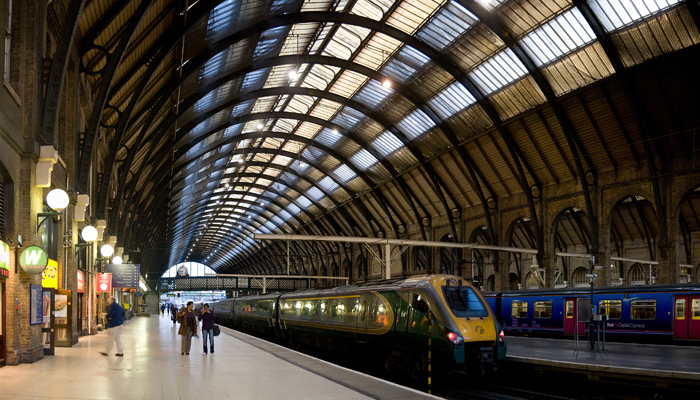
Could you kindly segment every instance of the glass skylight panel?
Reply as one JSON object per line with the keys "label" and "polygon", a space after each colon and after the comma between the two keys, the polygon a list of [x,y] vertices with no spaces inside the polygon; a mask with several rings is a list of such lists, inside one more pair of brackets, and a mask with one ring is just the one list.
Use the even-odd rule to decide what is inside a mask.
{"label": "glass skylight panel", "polygon": [[280,226],[284,224],[286,222],[283,220],[278,216],[275,216],[271,219],[278,225],[276,226]]}
{"label": "glass skylight panel", "polygon": [[308,147],[303,153],[303,158],[312,161],[316,161],[320,158],[325,154],[324,152],[318,149],[313,147]]}
{"label": "glass skylight panel", "polygon": [[232,117],[236,117],[245,114],[247,114],[254,101],[255,100],[247,100],[242,102],[235,105],[232,110],[230,116]]}
{"label": "glass skylight panel", "polygon": [[511,49],[507,48],[480,65],[473,71],[469,74],[485,95],[490,94],[518,80],[526,75],[527,71],[525,67],[515,55]]}
{"label": "glass skylight panel", "polygon": [[358,92],[353,99],[354,100],[372,109],[377,109],[389,95],[393,93],[392,89],[385,87],[379,82],[375,80],[370,80],[365,87]]}
{"label": "glass skylight panel", "polygon": [[336,168],[334,172],[343,182],[347,182],[353,179],[357,176],[353,170],[345,164],[341,164],[338,168]]}
{"label": "glass skylight panel", "polygon": [[328,192],[332,192],[339,188],[339,185],[333,181],[333,179],[328,176],[325,177],[319,181],[319,185],[327,190]]}
{"label": "glass skylight panel", "polygon": [[316,141],[328,147],[333,148],[336,143],[344,136],[336,131],[328,128],[324,128],[314,139]]}
{"label": "glass skylight panel", "polygon": [[395,2],[391,0],[358,0],[352,9],[351,14],[361,15],[362,16],[379,21],[383,18],[385,14],[393,4]]}
{"label": "glass skylight panel", "polygon": [[352,130],[360,121],[364,119],[365,115],[361,112],[349,107],[345,107],[331,122],[340,126],[348,130]]}
{"label": "glass skylight panel", "polygon": [[392,154],[403,147],[403,142],[396,137],[393,133],[389,131],[385,131],[370,144],[385,158]]}
{"label": "glass skylight panel", "polygon": [[681,0],[589,0],[588,2],[592,10],[598,17],[607,32],[614,31],[632,24],[676,5],[682,2]]}
{"label": "glass skylight panel", "polygon": [[328,46],[323,53],[325,55],[329,55],[346,60],[348,60],[366,37],[367,37],[371,30],[357,26],[345,25],[341,25],[337,30]]}
{"label": "glass skylight panel", "polygon": [[280,210],[278,213],[278,215],[286,221],[291,219],[293,217],[290,213],[285,210]]}
{"label": "glass skylight panel", "polygon": [[313,187],[306,192],[307,196],[317,201],[325,197],[325,194],[322,192],[316,187]]}
{"label": "glass skylight panel", "polygon": [[244,126],[245,125],[239,124],[238,124],[227,127],[224,132],[223,137],[228,139],[239,134],[242,130]]}
{"label": "glass skylight panel", "polygon": [[270,231],[274,231],[277,227],[277,223],[276,225],[275,222],[271,220],[268,220],[265,224],[264,226],[268,228]]}
{"label": "glass skylight panel", "polygon": [[488,10],[490,11],[502,4],[507,0],[475,0],[482,5]]}
{"label": "glass skylight panel", "polygon": [[212,77],[217,75],[222,67],[227,56],[228,50],[224,50],[211,58],[203,65],[200,71],[200,80],[204,80]]}
{"label": "glass skylight panel", "polygon": [[417,138],[435,126],[434,122],[420,109],[416,109],[396,124],[396,125],[408,138],[412,140]]}
{"label": "glass skylight panel", "polygon": [[382,73],[391,77],[400,82],[404,83],[418,71],[424,67],[430,60],[426,55],[410,46],[404,46],[392,60],[382,69]]}
{"label": "glass skylight panel", "polygon": [[244,93],[262,88],[266,80],[267,75],[270,69],[268,68],[259,70],[253,71],[247,74],[244,79],[241,88],[241,92]]}
{"label": "glass skylight panel", "polygon": [[465,33],[470,27],[478,21],[476,17],[457,3],[450,1],[444,8],[437,13],[425,27],[420,30],[417,35],[420,39],[426,42],[436,49],[441,50],[446,48]]}
{"label": "glass skylight panel", "polygon": [[298,215],[301,211],[301,209],[299,207],[292,203],[291,203],[286,206],[286,207],[289,212],[293,215]]}
{"label": "glass skylight panel", "polygon": [[259,59],[270,55],[278,51],[287,35],[290,26],[279,26],[281,27],[272,28],[266,31],[261,34],[253,54],[253,59]]}
{"label": "glass skylight panel", "polygon": [[560,58],[561,56],[583,47],[589,43],[595,40],[595,35],[586,21],[580,12],[578,8],[574,8],[565,13],[524,37],[521,41],[524,48],[533,59],[538,67]]}
{"label": "glass skylight panel", "polygon": [[476,100],[468,90],[459,82],[454,82],[431,99],[428,103],[433,109],[442,119],[446,119],[463,110],[476,102]]}
{"label": "glass skylight panel", "polygon": [[240,6],[242,0],[226,0],[211,11],[209,15],[209,19],[207,25],[207,40],[227,30],[236,20],[235,16],[238,14]]}
{"label": "glass skylight panel", "polygon": [[218,89],[210,92],[203,97],[201,99],[197,101],[193,107],[195,113],[198,113],[203,110],[208,108],[212,103],[216,95]]}
{"label": "glass skylight panel", "polygon": [[349,159],[350,161],[361,170],[365,171],[378,163],[378,161],[370,152],[365,149],[361,149]]}
{"label": "glass skylight panel", "polygon": [[308,209],[312,204],[312,202],[306,197],[302,195],[297,200],[297,201],[303,208]]}

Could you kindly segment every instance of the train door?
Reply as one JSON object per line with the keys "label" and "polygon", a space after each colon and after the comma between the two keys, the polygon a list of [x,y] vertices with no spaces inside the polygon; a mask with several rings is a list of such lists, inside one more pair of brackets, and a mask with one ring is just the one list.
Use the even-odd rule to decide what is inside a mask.
{"label": "train door", "polygon": [[674,305],[674,339],[700,339],[700,295],[683,295],[679,296],[675,296]]}
{"label": "train door", "polygon": [[395,338],[397,347],[402,348],[406,347],[408,344],[408,330],[407,332],[409,318],[411,291],[402,291],[400,299],[399,298],[395,308],[396,317],[394,325]]}
{"label": "train door", "polygon": [[427,339],[427,332],[428,320],[427,316],[429,308],[427,303],[419,291],[413,291],[411,294],[410,310],[408,320],[408,327],[407,331],[411,348],[420,348],[424,347]]}
{"label": "train door", "polygon": [[[578,298],[564,298],[564,331],[565,335],[574,335],[575,331],[577,317],[578,307]],[[579,335],[585,334],[585,323],[579,323]]]}

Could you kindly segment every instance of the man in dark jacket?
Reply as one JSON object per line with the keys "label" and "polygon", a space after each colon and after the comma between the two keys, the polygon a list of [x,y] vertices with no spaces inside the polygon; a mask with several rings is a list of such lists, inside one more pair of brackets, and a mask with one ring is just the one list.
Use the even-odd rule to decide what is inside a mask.
{"label": "man in dark jacket", "polygon": [[100,352],[100,355],[107,356],[111,350],[113,343],[116,342],[117,350],[116,356],[123,356],[123,350],[120,337],[125,319],[125,313],[123,308],[117,303],[115,297],[109,297],[108,302],[108,313],[106,317],[107,318],[108,332],[108,340],[104,352]]}
{"label": "man in dark jacket", "polygon": [[203,308],[200,312],[198,316],[199,320],[202,321],[203,345],[203,355],[207,355],[207,342],[209,338],[210,344],[210,354],[215,356],[214,349],[214,320],[216,317],[214,313],[209,310],[209,304],[204,304]]}

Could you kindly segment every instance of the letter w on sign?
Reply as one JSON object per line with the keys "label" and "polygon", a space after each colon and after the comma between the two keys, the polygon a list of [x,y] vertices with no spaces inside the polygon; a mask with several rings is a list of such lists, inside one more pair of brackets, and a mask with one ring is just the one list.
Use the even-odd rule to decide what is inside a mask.
{"label": "letter w on sign", "polygon": [[38,251],[34,250],[32,251],[26,255],[26,260],[27,264],[32,265],[37,265],[42,254]]}

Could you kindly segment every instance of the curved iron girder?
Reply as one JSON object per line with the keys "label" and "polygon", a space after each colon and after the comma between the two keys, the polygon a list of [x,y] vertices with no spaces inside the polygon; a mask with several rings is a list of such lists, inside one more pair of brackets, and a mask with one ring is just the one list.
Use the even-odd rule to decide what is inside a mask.
{"label": "curved iron girder", "polygon": [[67,62],[80,16],[84,7],[86,0],[71,0],[67,10],[60,39],[52,62],[45,95],[41,107],[43,111],[41,115],[40,123],[38,124],[36,137],[41,140],[42,144],[49,145],[53,145],[63,84],[67,68]]}
{"label": "curved iron girder", "polygon": [[[144,63],[149,66],[137,84],[126,108],[120,114],[113,139],[104,166],[105,175],[111,176],[116,157],[123,137],[127,129],[134,109],[140,100],[143,91],[166,57],[170,54],[187,31],[197,22],[208,13],[209,9],[222,1],[210,1],[196,4],[188,14],[188,19],[184,29],[176,26],[172,27],[159,38],[156,43],[142,56]],[[106,208],[110,179],[104,179],[100,186],[97,202],[97,210]],[[129,172],[131,163],[137,152],[137,148],[127,153],[129,159],[125,169],[124,175]],[[121,89],[121,85],[125,84],[130,76],[126,75],[112,89],[110,93],[115,93]],[[126,176],[122,176],[119,182],[118,194],[122,192]],[[139,145],[146,130],[142,130],[142,133],[137,141]],[[135,65],[139,70],[143,64],[136,62]],[[110,225],[117,222],[114,216],[110,221]],[[119,204],[113,214],[118,214],[120,210]]]}
{"label": "curved iron girder", "polygon": [[[627,70],[622,62],[621,57],[610,36],[605,31],[602,24],[585,0],[573,0],[573,4],[577,7],[599,41],[619,78],[624,92],[631,107],[635,121],[643,138],[643,147],[646,154],[647,164],[651,177],[656,203],[659,204],[660,219],[666,220],[665,208],[661,207],[662,201],[662,191],[659,177],[654,162],[654,155],[650,142],[654,142],[656,149],[662,149],[662,146],[649,128],[653,123],[648,122],[648,117],[643,111],[639,96],[630,78]],[[590,205],[589,217],[596,226],[591,226],[592,236],[591,240],[592,244],[591,252],[596,254],[599,250],[599,224],[597,220],[592,220],[594,208]],[[697,0],[686,2],[697,7]],[[660,152],[664,164],[664,153]]]}
{"label": "curved iron girder", "polygon": [[[278,195],[303,210],[302,206],[298,204],[295,200],[288,196],[283,192],[277,192],[275,191]],[[236,186],[249,187],[255,187],[261,189],[270,190],[263,186],[251,183],[243,183]],[[173,231],[173,238],[179,238],[181,233],[183,233],[185,228]],[[218,194],[223,195],[232,194],[240,192],[242,194],[248,192],[236,191],[225,191]],[[195,215],[206,211],[206,209],[203,210],[199,209],[195,209],[194,211],[190,211],[190,215]],[[306,225],[303,221],[296,216],[292,216],[298,220],[300,227]],[[274,202],[280,209],[284,209],[280,203]],[[312,222],[315,217],[312,216],[310,218]],[[290,223],[290,228],[294,228]],[[279,228],[284,230],[282,226]],[[319,204],[318,207],[322,208]],[[215,226],[214,225],[210,224],[210,226]],[[235,202],[240,200],[234,200]],[[188,216],[184,217],[187,218]]]}
{"label": "curved iron girder", "polygon": [[[349,226],[357,226],[357,224],[352,216],[345,210],[343,208],[339,208],[341,213],[341,216],[345,219]],[[149,182],[154,173],[156,173],[156,169],[152,169],[150,177],[149,175]],[[143,195],[144,191],[142,191],[139,195],[139,202],[142,195]],[[165,174],[160,174],[158,175],[162,177],[161,178],[165,176]],[[333,225],[337,225],[333,219],[332,218]],[[131,238],[131,232],[130,234],[126,236]],[[337,230],[340,231],[340,229]]]}
{"label": "curved iron girder", "polygon": [[[293,176],[310,184],[317,187],[328,196],[331,194],[324,188],[316,185],[316,183],[305,176],[292,169],[290,169],[285,172]],[[253,166],[267,167],[269,163],[250,161],[246,163],[247,168]],[[225,179],[244,175],[233,173],[228,174],[223,174],[219,179]],[[338,232],[342,230],[333,219],[331,222],[331,226]],[[312,220],[317,218],[302,208],[301,210]],[[341,204],[331,197],[328,198],[333,202],[335,207],[339,207]],[[201,188],[190,194],[187,196],[197,195],[198,192],[202,192],[205,188]],[[202,199],[197,202],[199,204],[207,204],[210,199]],[[271,180],[274,180],[280,177],[276,177],[265,175],[261,175]],[[245,173],[245,175],[256,177],[261,176],[260,174]],[[254,194],[259,198],[270,199],[266,196],[265,196]],[[260,207],[263,211],[266,209]],[[252,195],[248,193],[247,195]]]}
{"label": "curved iron girder", "polygon": [[[135,32],[144,16],[154,1],[155,0],[142,0],[137,9],[128,22],[127,27],[119,43],[114,52],[108,58],[104,71],[100,88],[94,100],[90,118],[87,125],[85,136],[80,153],[80,158],[79,167],[77,173],[76,190],[83,193],[88,193],[88,189],[89,169],[93,151],[97,138],[97,131],[110,87],[123,56]],[[95,213],[98,218],[105,216],[105,210],[96,209]]]}
{"label": "curved iron girder", "polygon": [[[465,73],[455,66],[444,56],[421,41],[397,29],[382,24],[370,19],[353,15],[330,12],[306,12],[304,13],[292,13],[272,18],[235,33],[217,43],[214,48],[208,49],[191,59],[187,67],[198,65],[211,56],[229,47],[231,43],[234,43],[241,39],[264,31],[273,27],[306,22],[328,22],[345,23],[362,26],[386,34],[415,47],[431,57],[439,65],[454,76],[471,91],[477,100],[485,110],[490,118],[496,117],[494,124],[498,125],[500,118],[491,105],[484,98]],[[434,182],[435,187],[442,187],[446,189],[445,184],[441,185]],[[437,177],[434,173],[430,175],[433,180]],[[442,196],[442,192],[438,192],[438,196]],[[448,208],[445,213],[450,213]]]}
{"label": "curved iron girder", "polygon": [[[186,214],[178,217],[183,219],[182,223],[185,223],[184,219],[192,218],[196,218],[197,215],[205,212],[210,208],[218,208],[216,207],[205,207],[203,208],[198,208],[194,210],[188,210]],[[281,197],[298,207],[297,202],[282,192],[275,192]],[[173,231],[173,239],[179,238],[179,234],[185,234],[185,227],[179,228]],[[236,194],[249,195],[249,193],[238,190],[226,191],[226,195]],[[237,199],[233,202],[251,204],[257,205],[258,203],[243,199]],[[279,210],[285,210],[282,204],[276,201],[269,199],[268,201],[281,209]],[[291,215],[302,227],[306,223],[297,215]],[[238,186],[252,188],[260,186],[257,184],[247,183]],[[302,209],[302,210],[312,221],[315,217],[307,211]],[[211,224],[207,225],[207,229],[213,226],[218,226],[223,224]],[[226,212],[228,216],[233,212]],[[220,205],[219,207],[227,207],[224,205]],[[182,212],[185,212],[184,208]]]}

